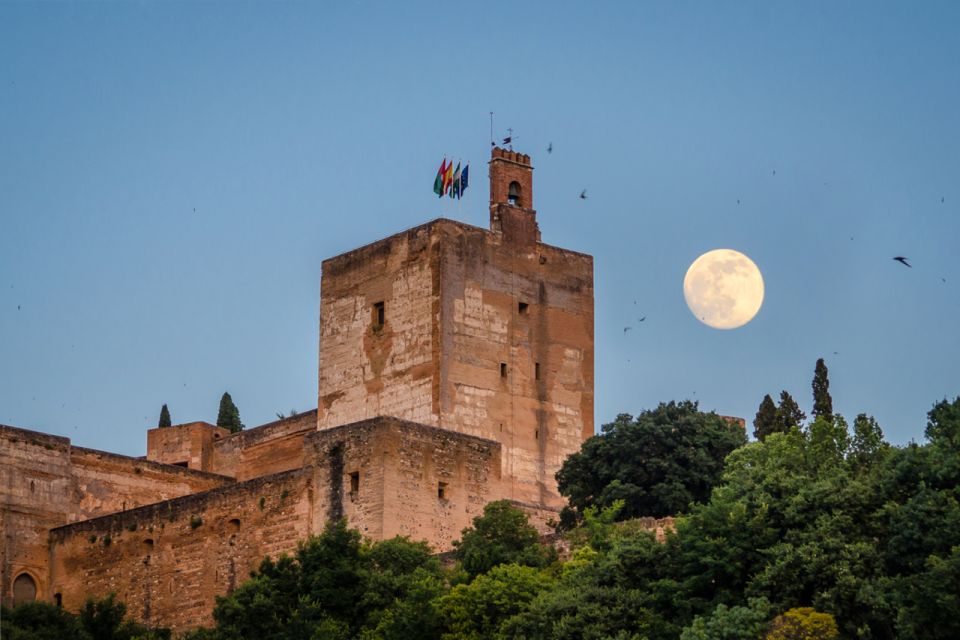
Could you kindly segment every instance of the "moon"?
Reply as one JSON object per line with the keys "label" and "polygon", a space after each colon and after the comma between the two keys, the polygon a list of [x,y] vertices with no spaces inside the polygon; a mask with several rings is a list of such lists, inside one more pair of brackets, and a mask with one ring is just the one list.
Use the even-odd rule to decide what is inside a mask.
{"label": "moon", "polygon": [[764,298],[764,282],[759,268],[748,256],[731,249],[715,249],[700,256],[691,264],[686,273],[683,286],[685,300],[693,315],[704,324],[717,329],[734,329],[744,326],[753,319],[760,309]]}

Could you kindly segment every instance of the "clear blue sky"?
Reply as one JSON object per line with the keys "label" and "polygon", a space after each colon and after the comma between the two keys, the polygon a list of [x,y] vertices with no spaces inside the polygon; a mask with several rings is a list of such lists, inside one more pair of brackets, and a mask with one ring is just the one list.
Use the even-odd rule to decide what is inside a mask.
{"label": "clear blue sky", "polygon": [[[953,2],[650,2],[578,3],[0,3],[0,422],[70,436],[76,444],[138,455],[145,451],[145,432],[168,402],[174,421],[215,420],[220,394],[229,389],[249,426],[270,421],[276,412],[316,406],[320,260],[442,215],[486,226],[490,110],[499,136],[512,126],[518,149],[533,156],[535,200],[544,241],[596,256],[596,424],[673,399],[696,398],[704,408],[752,419],[763,394],[788,389],[808,412],[814,360],[827,357],[835,409],[851,419],[859,412],[873,413],[894,443],[922,439],[926,413],[936,400],[960,394],[960,130],[960,4]],[[755,321],[740,330],[720,331],[703,326],[688,312],[681,293],[685,269],[701,253],[722,246],[745,252],[766,277],[766,301]],[[433,176],[444,154],[472,162],[473,184],[459,207],[432,195]],[[911,258],[912,270],[890,260],[897,254]]]}

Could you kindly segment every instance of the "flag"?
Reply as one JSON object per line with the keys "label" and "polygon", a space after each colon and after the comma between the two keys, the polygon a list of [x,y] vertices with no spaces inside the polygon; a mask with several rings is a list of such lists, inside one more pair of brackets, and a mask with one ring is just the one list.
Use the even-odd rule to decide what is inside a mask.
{"label": "flag", "polygon": [[460,178],[460,189],[459,189],[461,197],[463,193],[468,187],[468,179],[469,163],[463,169]]}
{"label": "flag", "polygon": [[453,166],[451,161],[447,166],[444,174],[443,187],[443,194],[446,194],[448,190],[452,183],[453,177]]}
{"label": "flag", "polygon": [[438,171],[437,175],[435,179],[433,188],[434,192],[439,196],[437,197],[442,197],[443,193],[444,177],[446,170],[446,160],[445,157]]}
{"label": "flag", "polygon": [[460,198],[460,164],[459,161],[453,176],[450,192],[450,198]]}

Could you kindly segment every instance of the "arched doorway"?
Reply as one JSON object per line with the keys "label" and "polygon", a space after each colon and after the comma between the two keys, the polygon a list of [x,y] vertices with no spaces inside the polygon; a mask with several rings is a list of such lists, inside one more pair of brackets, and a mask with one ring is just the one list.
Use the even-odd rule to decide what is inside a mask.
{"label": "arched doorway", "polygon": [[22,573],[15,578],[13,585],[13,601],[14,605],[30,602],[36,600],[37,588],[34,580],[28,573]]}

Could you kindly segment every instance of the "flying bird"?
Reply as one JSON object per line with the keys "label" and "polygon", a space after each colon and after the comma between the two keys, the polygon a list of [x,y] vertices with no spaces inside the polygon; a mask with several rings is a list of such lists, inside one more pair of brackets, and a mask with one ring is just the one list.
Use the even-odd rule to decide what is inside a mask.
{"label": "flying bird", "polygon": [[548,145],[547,150],[548,154],[552,154],[553,146],[551,141]]}
{"label": "flying bird", "polygon": [[776,175],[776,171],[775,168],[772,172],[772,175]]}
{"label": "flying bird", "polygon": [[512,136],[508,136],[503,139],[502,144],[506,145],[511,143],[512,141]]}
{"label": "flying bird", "polygon": [[899,262],[908,267],[912,268],[912,265],[909,264],[908,259],[908,258],[901,256],[897,256],[892,258],[894,260]]}
{"label": "flying bird", "polygon": [[624,327],[623,331],[625,335],[628,331],[632,330],[632,327],[628,326],[626,327]]}
{"label": "flying bird", "polygon": [[738,200],[736,201],[738,205],[741,203],[740,199],[736,199]]}
{"label": "flying bird", "polygon": [[945,198],[943,196],[941,199],[941,203],[944,203],[945,202]]}
{"label": "flying bird", "polygon": [[586,190],[587,189],[584,189],[579,196],[580,199],[587,199]]}
{"label": "flying bird", "polygon": [[642,316],[644,317],[638,318],[638,322],[644,322],[646,318],[646,316]]}

